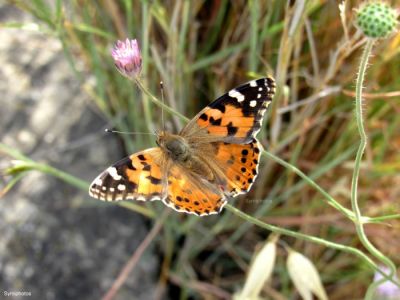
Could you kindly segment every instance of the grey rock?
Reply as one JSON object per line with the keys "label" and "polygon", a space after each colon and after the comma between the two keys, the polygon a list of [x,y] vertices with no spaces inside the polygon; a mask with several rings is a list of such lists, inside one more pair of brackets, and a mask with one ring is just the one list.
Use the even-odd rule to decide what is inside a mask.
{"label": "grey rock", "polygon": [[[146,235],[148,230],[144,219],[139,215],[117,206],[90,199],[86,191],[81,191],[55,178],[43,174],[31,172],[0,201],[0,291],[24,291],[32,293],[30,299],[98,299],[105,294],[124,265]],[[89,101],[81,89],[63,55],[59,41],[41,33],[14,29],[2,29],[0,33],[0,114],[0,141],[19,150],[35,160],[47,163],[88,181],[92,179],[109,164],[122,157],[116,138],[102,133],[105,122],[93,108],[88,105]],[[159,260],[149,248],[115,299],[152,299],[157,279]],[[0,22],[34,22],[31,18],[10,5],[0,5]],[[3,168],[10,160],[0,156],[0,164]],[[11,299],[26,299],[28,297],[18,296]]]}

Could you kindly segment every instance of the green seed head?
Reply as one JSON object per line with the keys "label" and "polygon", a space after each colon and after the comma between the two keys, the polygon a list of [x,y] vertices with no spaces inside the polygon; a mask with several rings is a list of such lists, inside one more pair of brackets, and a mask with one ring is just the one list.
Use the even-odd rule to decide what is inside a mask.
{"label": "green seed head", "polygon": [[370,2],[361,6],[357,11],[356,23],[358,27],[362,30],[365,35],[371,38],[383,38],[387,36],[395,31],[398,23],[397,18],[398,15],[395,9],[391,8],[387,3],[381,2]]}

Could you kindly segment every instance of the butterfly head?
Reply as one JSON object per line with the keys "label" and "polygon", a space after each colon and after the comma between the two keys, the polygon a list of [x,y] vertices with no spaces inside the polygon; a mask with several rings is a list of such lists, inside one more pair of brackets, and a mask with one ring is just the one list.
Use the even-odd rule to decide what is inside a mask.
{"label": "butterfly head", "polygon": [[157,145],[167,153],[167,155],[175,161],[179,161],[183,162],[187,160],[190,156],[190,148],[187,142],[182,136],[174,134],[165,131],[161,131],[157,133],[157,137],[156,141]]}

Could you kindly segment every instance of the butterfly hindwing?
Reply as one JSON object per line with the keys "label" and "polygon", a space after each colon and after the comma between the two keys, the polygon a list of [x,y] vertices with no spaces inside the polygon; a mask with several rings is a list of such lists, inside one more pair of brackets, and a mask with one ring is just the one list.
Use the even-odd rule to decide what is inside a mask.
{"label": "butterfly hindwing", "polygon": [[207,130],[207,133],[212,136],[217,136],[223,138],[225,142],[238,143],[249,143],[256,135],[261,127],[263,117],[270,103],[275,92],[275,87],[274,80],[270,78],[264,78],[251,81],[234,89],[223,95],[210,104],[195,117],[182,132],[183,135],[190,135],[191,128],[194,127],[194,122],[199,127]]}
{"label": "butterfly hindwing", "polygon": [[89,190],[89,194],[93,197],[98,199],[107,201],[130,200],[163,200],[165,193],[165,183],[163,179],[163,174],[161,166],[162,162],[162,153],[160,148],[152,148],[141,152],[136,153],[119,161],[107,169],[96,178],[92,183]]}
{"label": "butterfly hindwing", "polygon": [[221,190],[214,186],[213,186],[195,175],[188,172],[178,165],[174,164],[169,170],[168,175],[168,196],[163,203],[177,211],[189,213],[201,216],[219,213],[226,203],[226,200]]}
{"label": "butterfly hindwing", "polygon": [[258,173],[258,169],[260,154],[260,146],[257,140],[254,137],[251,142],[247,144],[234,144],[219,142],[213,144],[216,149],[216,157],[215,159],[218,167],[224,172],[227,184],[224,188],[224,192],[233,197],[240,194],[248,192],[253,184]]}

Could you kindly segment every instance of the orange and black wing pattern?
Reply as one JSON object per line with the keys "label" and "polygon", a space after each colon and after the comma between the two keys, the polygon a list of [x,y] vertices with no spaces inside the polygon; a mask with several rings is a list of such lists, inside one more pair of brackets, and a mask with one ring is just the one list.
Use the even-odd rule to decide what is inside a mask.
{"label": "orange and black wing pattern", "polygon": [[140,200],[144,201],[151,200],[162,200],[166,195],[166,183],[164,178],[160,161],[162,161],[162,153],[160,148],[152,148],[134,154],[119,161],[100,174],[92,183],[89,189],[90,196],[105,201],[134,200]]}
{"label": "orange and black wing pattern", "polygon": [[221,142],[213,143],[216,150],[215,158],[215,162],[225,176],[226,185],[222,187],[224,193],[232,197],[248,192],[253,184],[258,173],[258,169],[260,156],[261,147],[256,139],[254,137],[249,144],[233,144]]}
{"label": "orange and black wing pattern", "polygon": [[168,172],[168,196],[162,201],[168,206],[179,212],[184,212],[201,216],[216,214],[220,212],[226,203],[225,197],[222,191],[217,187],[210,184],[203,179],[188,171],[176,164],[173,164]]}
{"label": "orange and black wing pattern", "polygon": [[[226,142],[235,143],[249,143],[254,138],[261,128],[263,117],[270,103],[275,92],[275,81],[268,77],[251,81],[232,90],[217,99],[200,112],[187,126],[189,128],[193,127],[193,121],[199,127],[206,130],[209,135],[220,137]],[[185,127],[182,134],[185,135]]]}

